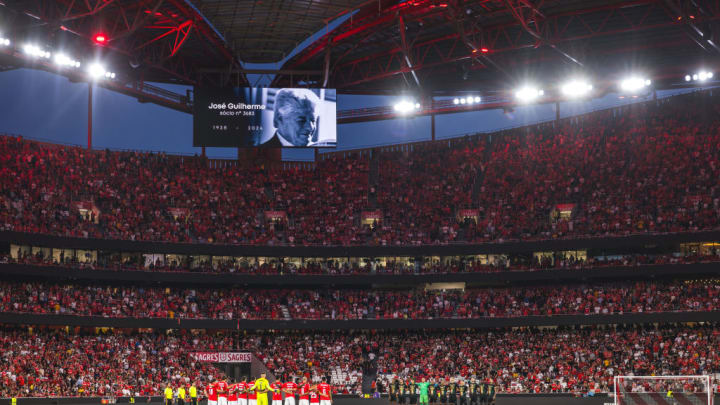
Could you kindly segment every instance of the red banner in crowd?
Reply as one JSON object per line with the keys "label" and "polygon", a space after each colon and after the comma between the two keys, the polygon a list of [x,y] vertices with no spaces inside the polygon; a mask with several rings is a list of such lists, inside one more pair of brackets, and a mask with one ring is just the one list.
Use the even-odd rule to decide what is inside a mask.
{"label": "red banner in crowd", "polygon": [[79,209],[83,209],[88,210],[88,211],[93,209],[93,205],[92,202],[86,201],[78,201],[76,202],[75,203],[77,208]]}
{"label": "red banner in crowd", "polygon": [[92,212],[94,215],[94,220],[96,224],[100,214],[99,208],[91,201],[75,201],[74,204],[77,209],[86,220],[90,220],[90,213]]}
{"label": "red banner in crowd", "polygon": [[702,200],[702,197],[698,195],[689,195],[691,196],[687,196],[686,199],[689,204],[695,205],[699,204]]}
{"label": "red banner in crowd", "polygon": [[191,352],[189,356],[197,361],[203,362],[226,363],[250,363],[252,360],[252,354],[245,352]]}
{"label": "red banner in crowd", "polygon": [[265,215],[266,219],[278,220],[278,219],[282,220],[286,219],[287,215],[285,211],[265,211]]}
{"label": "red banner in crowd", "polygon": [[381,211],[377,210],[375,211],[363,211],[361,214],[361,219],[365,221],[366,220],[380,220],[382,219],[382,215]]}
{"label": "red banner in crowd", "polygon": [[458,212],[457,216],[461,219],[468,218],[477,218],[479,215],[479,210],[475,209],[459,209]]}
{"label": "red banner in crowd", "polygon": [[189,209],[187,208],[170,207],[169,209],[168,207],[168,211],[174,218],[183,217],[188,217],[189,215]]}
{"label": "red banner in crowd", "polygon": [[576,204],[569,203],[567,204],[557,204],[556,207],[558,211],[563,212],[567,211],[571,211],[574,209],[575,205]]}

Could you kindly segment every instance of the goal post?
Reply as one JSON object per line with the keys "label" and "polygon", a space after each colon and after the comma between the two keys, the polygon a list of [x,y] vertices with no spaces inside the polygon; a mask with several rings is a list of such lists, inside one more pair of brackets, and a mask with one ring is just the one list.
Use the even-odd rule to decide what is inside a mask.
{"label": "goal post", "polygon": [[713,405],[713,392],[712,377],[707,375],[684,376],[614,376],[614,405]]}

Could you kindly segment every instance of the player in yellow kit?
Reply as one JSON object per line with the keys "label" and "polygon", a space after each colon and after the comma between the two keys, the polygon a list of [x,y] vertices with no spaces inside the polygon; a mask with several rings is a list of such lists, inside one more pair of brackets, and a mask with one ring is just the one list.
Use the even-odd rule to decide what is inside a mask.
{"label": "player in yellow kit", "polygon": [[169,384],[165,387],[164,394],[165,405],[172,405],[173,397],[173,390]]}
{"label": "player in yellow kit", "polygon": [[269,382],[266,378],[266,373],[261,373],[260,376],[248,390],[249,391],[255,391],[257,396],[257,405],[268,405],[267,391],[271,391],[274,392],[275,390],[270,386]]}

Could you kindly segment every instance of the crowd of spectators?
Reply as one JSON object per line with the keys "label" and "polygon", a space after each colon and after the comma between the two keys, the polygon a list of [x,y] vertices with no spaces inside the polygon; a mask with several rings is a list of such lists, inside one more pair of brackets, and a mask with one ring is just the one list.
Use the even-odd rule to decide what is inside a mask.
{"label": "crowd of spectators", "polygon": [[[318,162],[315,169],[247,167],[210,168],[206,159],[130,152],[90,151],[79,148],[50,146],[3,135],[0,139],[0,228],[33,233],[45,233],[79,237],[186,242],[272,245],[284,243],[301,244],[340,244],[351,243],[346,237],[359,219],[357,212],[367,199],[367,161],[357,156],[331,157]],[[265,217],[266,211],[283,210],[291,217],[289,221],[277,224]],[[82,216],[76,206],[78,202],[93,202],[101,213]]]}
{"label": "crowd of spectators", "polygon": [[40,328],[5,328],[0,331],[0,380],[0,397],[53,396],[101,396],[118,394],[127,387],[139,395],[159,395],[168,383],[194,383],[203,385],[224,375],[209,363],[194,362],[187,354],[199,347],[204,347],[211,351],[233,351],[233,338],[216,335],[191,335],[181,332],[175,334],[155,332],[151,333],[127,333],[99,330],[90,332],[63,328],[54,329]]}
{"label": "crowd of spectators", "polygon": [[360,275],[375,274],[398,275],[471,273],[495,273],[512,271],[573,270],[613,267],[632,267],[648,265],[703,263],[720,261],[720,250],[714,249],[705,253],[627,254],[619,254],[611,256],[589,257],[561,252],[544,256],[492,255],[484,260],[459,258],[439,261],[403,260],[387,260],[383,263],[371,261],[350,263],[332,259],[322,260],[308,260],[301,264],[280,260],[269,260],[261,264],[247,260],[233,260],[210,262],[205,261],[195,264],[161,260],[149,261],[123,259],[118,255],[104,257],[100,263],[96,261],[81,261],[71,257],[64,257],[61,262],[57,257],[45,256],[40,252],[34,255],[18,253],[15,257],[8,255],[0,255],[0,264],[12,263],[48,266],[59,266],[88,269],[134,271],[214,273],[230,273],[260,275]]}
{"label": "crowd of spectators", "polygon": [[[369,186],[369,154],[337,155],[319,160],[314,168],[276,168],[242,165],[213,169],[204,158],[121,152],[99,151],[50,146],[6,136],[0,138],[0,229],[85,237],[186,242],[273,245],[278,244],[377,245],[448,243],[658,233],[715,229],[720,225],[720,149],[720,94],[706,91],[586,115],[582,118],[526,128],[452,142],[438,142],[379,153],[378,185]],[[74,206],[79,201],[92,201],[99,210],[97,217],[83,218]],[[361,211],[376,208],[383,213],[373,226],[361,225]],[[274,210],[286,211],[287,220],[271,222],[264,213]],[[477,209],[476,219],[457,220],[459,209]],[[559,204],[573,206],[569,217],[556,215]],[[370,189],[378,201],[368,204]]]}
{"label": "crowd of spectators", "polygon": [[423,375],[444,378],[448,376],[491,378],[501,392],[528,392],[532,393],[567,392],[582,394],[593,392],[611,392],[613,388],[613,377],[617,375],[700,375],[716,373],[720,368],[720,355],[712,348],[720,342],[720,331],[715,324],[691,326],[647,326],[528,329],[503,330],[487,332],[447,331],[424,332],[406,335],[387,333],[378,333],[364,341],[378,355],[378,374],[389,376]]}
{"label": "crowd of spectators", "polygon": [[[379,202],[389,219],[386,232],[390,244],[398,240],[425,243],[456,240],[462,228],[463,240],[475,241],[615,235],[649,232],[671,232],[715,228],[720,217],[720,191],[716,180],[720,174],[719,152],[713,145],[720,141],[719,103],[716,92],[713,96],[693,94],[656,105],[652,103],[626,108],[621,114],[616,110],[593,113],[573,122],[565,120],[562,125],[548,124],[470,140],[446,151],[431,145],[414,148],[412,152],[388,152],[381,161]],[[446,222],[446,215],[462,208],[475,208],[479,210],[477,225],[468,227]],[[560,219],[551,215],[559,204],[574,204],[570,218]]]}
{"label": "crowd of spectators", "polygon": [[0,380],[0,397],[16,396],[105,395],[125,385],[139,395],[158,394],[167,383],[192,382],[201,386],[221,374],[206,363],[194,362],[188,353],[202,349],[209,351],[250,351],[263,361],[271,372],[284,379],[303,374],[315,378],[336,369],[347,373],[358,372],[365,359],[372,359],[380,376],[422,376],[439,379],[475,376],[492,381],[501,392],[568,392],[579,393],[612,391],[614,375],[698,375],[720,373],[720,325],[710,323],[689,325],[574,327],[534,329],[530,328],[484,331],[459,330],[332,332],[258,332],[198,334],[193,335],[186,331],[171,332],[87,331],[60,329],[35,329],[0,328]]}
{"label": "crowd of spectators", "polygon": [[342,320],[367,319],[418,319],[508,317],[571,314],[606,314],[685,311],[711,311],[720,309],[720,281],[712,279],[707,280],[621,283],[500,288],[477,288],[462,290],[413,290],[281,289],[267,290],[255,288],[202,289],[114,286],[92,286],[72,284],[61,284],[0,282],[0,312],[77,315],[88,316],[150,318],[253,319],[319,319]]}

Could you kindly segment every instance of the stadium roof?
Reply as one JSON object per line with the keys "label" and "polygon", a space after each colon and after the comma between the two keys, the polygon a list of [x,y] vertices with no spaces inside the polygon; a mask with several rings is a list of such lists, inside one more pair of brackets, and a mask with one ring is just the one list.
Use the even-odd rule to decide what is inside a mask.
{"label": "stadium roof", "polygon": [[[0,0],[0,33],[14,36],[15,41],[35,41],[54,48],[69,47],[77,57],[94,54],[113,62],[116,70],[126,70],[128,74],[141,72],[144,80],[190,84],[203,83],[217,85],[230,81],[246,82],[240,63],[263,63],[280,62],[303,41],[324,28],[335,18],[352,11],[367,0],[84,0]],[[107,43],[102,46],[93,43],[93,37],[102,32],[107,38]]]}
{"label": "stadium roof", "polygon": [[[284,63],[274,78],[274,86],[312,86],[335,87],[346,93],[392,93],[403,91],[429,95],[466,91],[490,92],[511,88],[527,80],[550,80],[582,73],[598,80],[615,81],[616,75],[635,70],[650,76],[661,87],[670,88],[692,68],[717,68],[720,57],[720,0],[281,0],[0,0],[0,33],[10,36],[15,43],[31,41],[84,59],[98,59],[118,73],[116,80],[101,85],[152,102],[187,111],[190,103],[184,95],[172,95],[146,84],[151,81],[196,85],[248,85],[242,62],[277,62],[340,16],[348,18],[334,30],[330,30]],[[50,70],[54,67],[0,46],[0,68],[9,69],[24,66]],[[104,33],[109,40],[101,47],[92,41],[96,33]],[[61,71],[73,80],[85,80],[82,76]]]}
{"label": "stadium roof", "polygon": [[353,10],[368,0],[259,0],[253,1],[231,0],[192,0],[197,8],[218,30],[243,62],[254,63],[272,63],[279,62],[302,42],[327,26],[332,19]]}
{"label": "stadium roof", "polygon": [[[563,78],[580,72],[602,78],[633,70],[640,70],[658,79],[683,77],[687,70],[705,64],[716,65],[719,57],[720,25],[720,2],[712,0],[411,0],[403,2],[380,0],[366,5],[349,20],[288,61],[284,69],[327,70],[327,85],[349,92],[359,92],[410,89],[436,92],[474,89],[489,90],[512,86],[529,78],[539,80]],[[286,75],[276,78],[274,85],[288,85],[292,79]]]}

